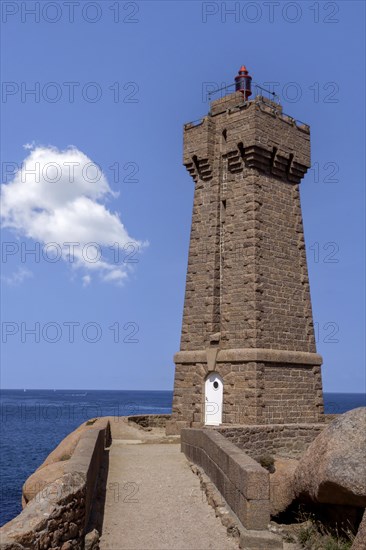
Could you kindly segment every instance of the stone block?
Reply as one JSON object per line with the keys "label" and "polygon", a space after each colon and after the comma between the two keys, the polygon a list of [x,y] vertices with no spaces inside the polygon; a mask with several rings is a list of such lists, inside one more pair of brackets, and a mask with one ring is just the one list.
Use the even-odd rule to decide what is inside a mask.
{"label": "stone block", "polygon": [[246,550],[283,550],[283,543],[281,537],[277,535],[266,530],[257,531],[249,530],[243,530],[240,535],[240,547]]}

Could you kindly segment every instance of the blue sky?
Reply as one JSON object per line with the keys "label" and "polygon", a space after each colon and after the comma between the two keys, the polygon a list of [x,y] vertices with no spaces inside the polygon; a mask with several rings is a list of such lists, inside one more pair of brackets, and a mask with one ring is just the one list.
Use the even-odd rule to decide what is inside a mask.
{"label": "blue sky", "polygon": [[[63,198],[19,185],[12,188],[5,206],[16,210],[14,225],[3,229],[2,294],[2,388],[172,389],[174,370],[173,355],[179,348],[194,183],[182,165],[182,124],[203,116],[208,110],[206,91],[232,82],[240,64],[246,64],[255,82],[275,84],[285,112],[311,125],[313,169],[303,179],[301,194],[314,317],[318,335],[318,351],[324,356],[323,377],[325,391],[365,391],[364,308],[364,11],[364,2],[106,2],[80,2],[72,5],[48,2],[2,2],[2,182],[15,185],[11,169],[27,159],[41,159],[41,165],[57,158],[97,164],[101,169],[97,183],[92,183],[84,201],[79,201],[82,190],[72,186],[73,210],[65,213]],[[50,261],[59,250],[48,249],[49,259],[23,254],[41,242],[95,241],[95,226],[104,236],[104,260],[88,261],[94,249],[76,250],[76,257]],[[118,266],[105,243],[115,237],[124,245]],[[42,207],[51,200],[53,216],[42,218]],[[33,328],[39,336],[26,332]]]}

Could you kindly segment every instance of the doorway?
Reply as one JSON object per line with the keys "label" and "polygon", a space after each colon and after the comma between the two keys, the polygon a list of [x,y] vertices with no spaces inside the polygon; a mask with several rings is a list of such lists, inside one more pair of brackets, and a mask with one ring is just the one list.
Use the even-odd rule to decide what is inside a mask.
{"label": "doorway", "polygon": [[205,382],[205,425],[212,425],[217,426],[221,424],[222,422],[223,394],[223,381],[220,375],[215,372],[211,372],[208,376]]}

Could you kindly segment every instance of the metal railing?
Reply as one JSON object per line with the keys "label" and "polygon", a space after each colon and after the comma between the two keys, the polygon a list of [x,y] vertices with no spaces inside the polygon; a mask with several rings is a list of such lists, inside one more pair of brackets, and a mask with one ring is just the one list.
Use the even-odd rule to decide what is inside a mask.
{"label": "metal railing", "polygon": [[[254,95],[253,99],[259,95],[260,95],[259,90],[272,97],[278,104],[280,103],[280,99],[278,95],[274,92],[272,92],[269,90],[263,87],[257,83],[252,83],[252,86],[255,88],[256,92]],[[233,83],[226,86],[219,88],[218,88],[207,93],[208,99],[211,99],[212,97],[213,96],[219,92],[230,90],[233,87],[235,92],[236,83]]]}
{"label": "metal railing", "polygon": [[[253,83],[253,87],[255,91],[254,95],[249,99],[245,100],[244,98],[236,107],[241,108],[246,105],[255,101],[262,103],[272,110],[275,115],[280,117],[287,122],[291,122],[297,126],[301,125],[309,129],[309,125],[306,123],[287,114],[282,112],[282,108],[280,102],[280,98],[276,93],[269,90],[256,83]],[[207,94],[209,101],[216,94],[223,91],[227,91],[234,87],[235,90],[235,83],[213,90]],[[200,125],[206,117],[202,117],[200,118],[189,122],[184,125],[185,129]],[[269,97],[266,97],[262,94],[268,94]],[[270,100],[267,103],[266,99]],[[226,96],[223,94],[222,98]],[[276,102],[276,105],[272,104]],[[277,108],[278,105],[280,109]]]}

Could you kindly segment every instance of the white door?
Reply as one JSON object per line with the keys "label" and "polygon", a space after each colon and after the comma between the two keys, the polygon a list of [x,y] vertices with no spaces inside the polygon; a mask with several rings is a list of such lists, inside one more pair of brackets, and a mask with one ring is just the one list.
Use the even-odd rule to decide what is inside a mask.
{"label": "white door", "polygon": [[220,425],[222,421],[223,393],[223,383],[222,379],[219,374],[214,372],[210,373],[205,382],[205,425]]}

